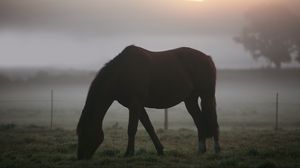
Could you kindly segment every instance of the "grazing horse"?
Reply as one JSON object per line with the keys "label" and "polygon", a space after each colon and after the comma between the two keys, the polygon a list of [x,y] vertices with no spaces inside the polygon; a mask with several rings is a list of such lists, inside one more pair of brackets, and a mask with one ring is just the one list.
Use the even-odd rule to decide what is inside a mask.
{"label": "grazing horse", "polygon": [[[83,110],[77,127],[78,143],[78,148],[77,155],[78,159],[90,159],[98,147],[103,142],[104,136],[102,128],[103,119],[108,109],[115,100],[129,109],[128,140],[128,144],[125,156],[129,156],[134,154],[135,136],[137,129],[139,119],[150,136],[158,153],[163,155],[163,147],[159,139],[145,110],[145,107],[162,109],[171,107],[183,102],[194,121],[197,128],[199,144],[198,152],[203,154],[206,150],[205,138],[214,137],[214,146],[215,152],[220,152],[219,137],[219,132],[217,120],[215,95],[216,69],[211,57],[201,52],[191,48],[183,47],[171,50],[158,52],[154,52],[132,45],[127,47],[117,56],[106,64],[99,72],[91,84]],[[199,96],[201,99],[201,110],[198,104]]]}

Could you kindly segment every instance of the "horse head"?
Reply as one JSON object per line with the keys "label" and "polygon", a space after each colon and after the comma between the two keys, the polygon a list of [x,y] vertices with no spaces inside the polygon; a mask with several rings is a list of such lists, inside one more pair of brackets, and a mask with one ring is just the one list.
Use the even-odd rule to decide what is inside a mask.
{"label": "horse head", "polygon": [[88,113],[85,111],[83,111],[78,124],[77,129],[78,142],[77,157],[79,159],[90,159],[95,152],[99,145],[103,142],[104,136],[102,128],[100,124],[99,117],[86,115],[84,115]]}

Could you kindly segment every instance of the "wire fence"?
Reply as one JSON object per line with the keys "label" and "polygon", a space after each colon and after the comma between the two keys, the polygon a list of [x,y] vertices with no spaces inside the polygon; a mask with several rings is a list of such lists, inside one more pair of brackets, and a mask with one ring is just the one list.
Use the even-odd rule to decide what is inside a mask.
{"label": "wire fence", "polygon": [[[75,128],[81,113],[82,108],[84,104],[85,99],[71,99],[70,97],[62,98],[64,97],[56,98],[55,95],[55,91],[51,90],[47,99],[24,99],[14,99],[0,100],[0,120],[1,124],[9,123],[22,124],[33,124],[46,126],[51,128],[55,127],[75,129]],[[220,100],[217,108],[220,127],[251,127],[264,128],[266,127],[277,130],[284,127],[300,127],[300,116],[297,114],[300,109],[300,103],[280,102],[280,95],[275,92],[273,99],[266,102],[244,102],[236,100],[228,101]],[[167,110],[147,109],[150,118],[156,128],[172,129],[184,127],[194,127],[193,121],[187,112],[183,103]],[[114,103],[109,110],[104,122],[107,125],[112,125],[117,123],[121,126],[126,126],[128,121],[128,110],[117,103]]]}

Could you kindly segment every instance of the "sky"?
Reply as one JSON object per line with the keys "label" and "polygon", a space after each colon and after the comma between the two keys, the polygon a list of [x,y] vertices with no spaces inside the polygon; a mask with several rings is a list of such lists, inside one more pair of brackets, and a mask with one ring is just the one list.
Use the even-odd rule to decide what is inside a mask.
{"label": "sky", "polygon": [[[300,3],[296,0],[196,0],[83,0],[0,0],[0,68],[31,67],[36,67],[40,68],[47,67],[79,69],[99,69],[106,62],[118,54],[127,46],[133,44],[154,51],[166,50],[184,46],[191,47],[202,51],[212,56],[218,68],[222,69],[255,68],[264,66],[264,62],[255,62],[242,46],[234,42],[233,37],[237,35],[246,23],[245,18],[245,12],[260,5],[268,5],[272,3],[281,3],[288,6],[297,13],[300,8]],[[293,67],[299,64],[292,64]]]}

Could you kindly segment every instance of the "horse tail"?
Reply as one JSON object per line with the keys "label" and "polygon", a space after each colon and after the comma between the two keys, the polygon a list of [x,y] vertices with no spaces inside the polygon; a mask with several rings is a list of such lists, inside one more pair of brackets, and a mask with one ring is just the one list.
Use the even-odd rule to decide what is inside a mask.
{"label": "horse tail", "polygon": [[214,63],[211,57],[209,55],[208,64],[208,79],[208,88],[206,94],[201,97],[201,101],[202,115],[203,129],[205,137],[213,137],[218,138],[219,132],[219,126],[217,121],[216,102],[215,94],[216,82],[216,68]]}

